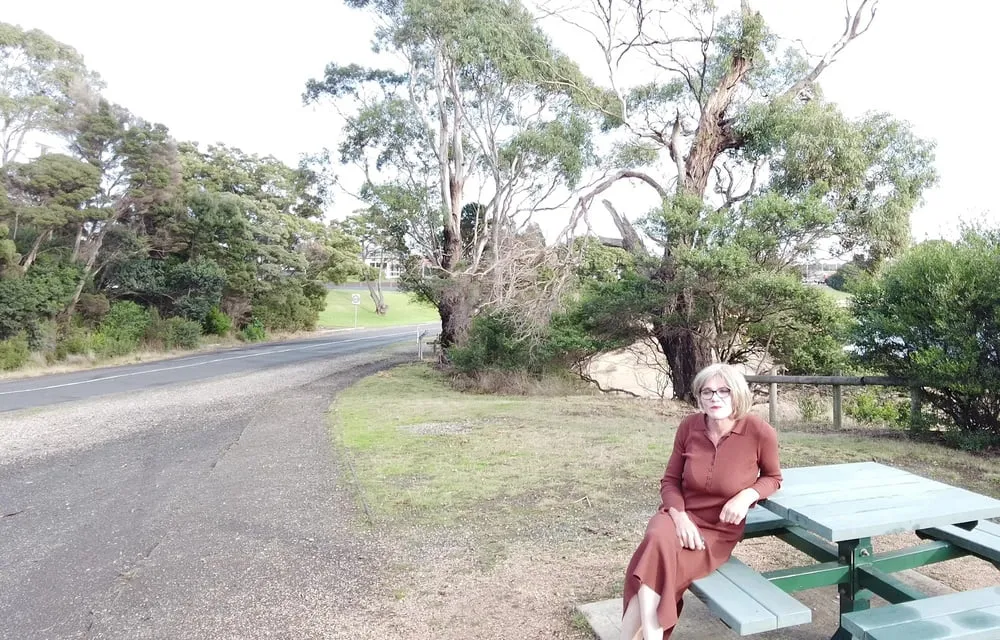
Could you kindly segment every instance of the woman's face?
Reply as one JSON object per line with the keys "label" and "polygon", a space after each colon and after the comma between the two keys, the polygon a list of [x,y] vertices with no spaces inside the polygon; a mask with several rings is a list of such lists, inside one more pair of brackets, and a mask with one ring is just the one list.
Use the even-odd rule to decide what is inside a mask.
{"label": "woman's face", "polygon": [[722,376],[714,376],[708,379],[699,391],[698,399],[700,408],[710,417],[717,420],[722,420],[730,417],[733,413],[732,400],[732,392]]}

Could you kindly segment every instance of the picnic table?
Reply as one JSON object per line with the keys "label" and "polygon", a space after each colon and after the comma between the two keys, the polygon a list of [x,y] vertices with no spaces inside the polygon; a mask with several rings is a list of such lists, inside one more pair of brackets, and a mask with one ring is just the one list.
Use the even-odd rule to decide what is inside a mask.
{"label": "picnic table", "polygon": [[[1000,517],[1000,501],[876,462],[866,462],[785,469],[782,488],[749,513],[745,537],[775,536],[814,559],[814,564],[758,574],[734,557],[713,574],[692,584],[692,591],[731,628],[744,635],[810,622],[811,611],[788,594],[807,589],[837,585],[841,622],[832,640],[927,640],[1000,638],[1000,586],[929,597],[890,574],[972,554],[1000,566],[1000,526],[987,520]],[[905,549],[879,553],[873,552],[872,536],[915,531],[925,542]],[[891,604],[870,609],[870,600],[876,594]]]}

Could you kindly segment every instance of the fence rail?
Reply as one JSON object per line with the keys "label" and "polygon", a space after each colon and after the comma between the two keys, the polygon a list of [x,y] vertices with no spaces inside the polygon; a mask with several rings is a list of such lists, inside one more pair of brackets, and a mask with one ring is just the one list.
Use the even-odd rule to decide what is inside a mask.
{"label": "fence rail", "polygon": [[746,380],[752,384],[769,384],[769,422],[775,423],[777,416],[777,385],[782,384],[807,384],[833,387],[833,419],[835,428],[842,428],[842,386],[889,386],[910,387],[910,420],[913,425],[918,424],[921,408],[921,388],[912,382],[901,378],[880,376],[792,376],[776,375],[772,373],[767,375],[747,375]]}

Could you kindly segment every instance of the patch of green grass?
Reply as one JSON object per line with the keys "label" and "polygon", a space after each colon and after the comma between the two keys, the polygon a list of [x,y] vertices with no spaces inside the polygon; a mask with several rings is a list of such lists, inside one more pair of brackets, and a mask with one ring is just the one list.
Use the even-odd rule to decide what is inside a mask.
{"label": "patch of green grass", "polygon": [[361,303],[357,311],[357,327],[362,328],[370,328],[417,324],[429,322],[437,322],[440,318],[436,309],[429,305],[412,300],[409,294],[393,291],[384,292],[389,311],[382,317],[375,312],[375,306],[367,290],[363,289],[337,289],[327,292],[326,308],[321,312],[317,323],[319,327],[332,328],[355,327],[355,309],[351,301],[352,294],[360,295]]}
{"label": "patch of green grass", "polygon": [[[454,390],[444,375],[428,365],[414,364],[379,373],[362,381],[340,395],[333,408],[333,429],[356,468],[362,495],[377,520],[410,526],[439,525],[481,530],[493,539],[542,531],[549,537],[578,537],[581,531],[600,532],[612,542],[621,538],[621,525],[640,528],[658,501],[658,483],[670,452],[677,423],[689,409],[679,404],[585,395],[562,397],[518,397],[463,394]],[[1000,461],[909,440],[900,434],[878,436],[869,431],[788,431],[778,428],[782,462],[785,467],[875,460],[989,495],[1000,496]]]}
{"label": "patch of green grass", "polygon": [[853,297],[851,294],[835,289],[824,284],[817,285],[824,293],[840,303],[845,304],[850,301]]}

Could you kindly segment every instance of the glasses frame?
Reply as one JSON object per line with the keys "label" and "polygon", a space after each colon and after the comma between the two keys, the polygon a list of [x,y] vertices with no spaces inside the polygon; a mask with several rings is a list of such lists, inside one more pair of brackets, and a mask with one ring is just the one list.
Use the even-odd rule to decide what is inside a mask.
{"label": "glasses frame", "polygon": [[[722,400],[731,400],[732,394],[732,389],[725,387],[717,389],[712,389],[704,388],[699,391],[699,397],[703,400],[712,400],[716,395]],[[707,391],[710,395],[705,395]]]}

